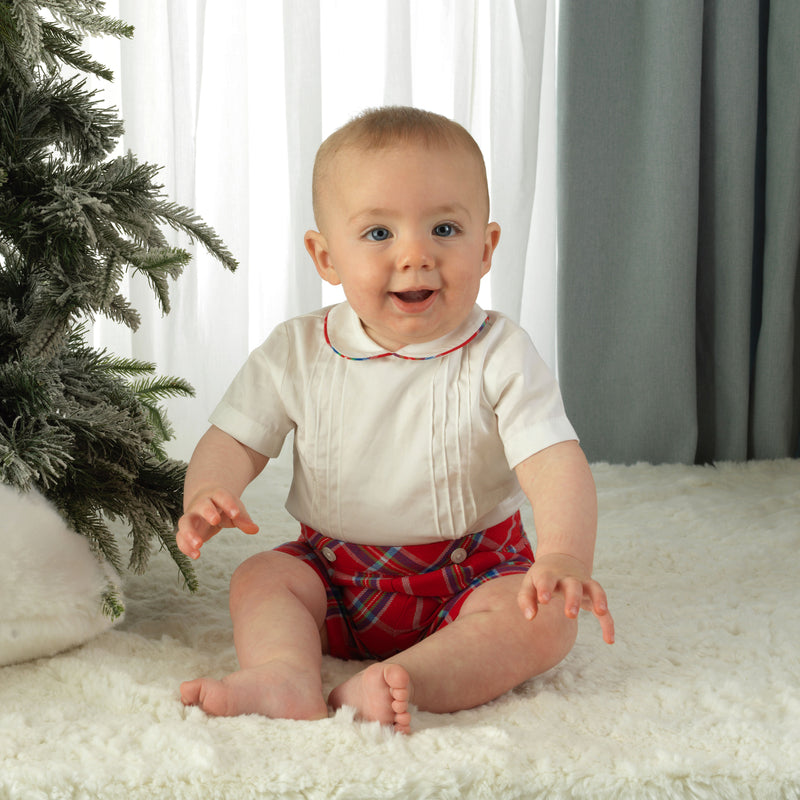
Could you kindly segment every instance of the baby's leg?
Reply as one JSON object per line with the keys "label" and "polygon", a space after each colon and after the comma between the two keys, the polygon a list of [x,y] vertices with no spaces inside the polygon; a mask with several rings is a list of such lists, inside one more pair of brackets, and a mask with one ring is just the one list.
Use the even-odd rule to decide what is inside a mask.
{"label": "baby's leg", "polygon": [[234,630],[234,638],[240,669],[219,681],[202,677],[181,685],[182,701],[188,705],[198,705],[209,714],[223,716],[257,713],[274,718],[303,719],[319,719],[327,716],[327,706],[322,692],[321,667],[324,634],[323,629],[327,603],[325,588],[314,570],[297,558],[281,552],[265,552],[248,559],[236,570],[231,581],[230,606]]}
{"label": "baby's leg", "polygon": [[[386,721],[387,707],[395,714],[395,728],[406,733],[409,728],[408,704],[413,702],[421,711],[450,712],[473,707],[496,698],[528,679],[549,669],[561,661],[571,649],[577,633],[577,622],[564,616],[563,605],[556,602],[540,606],[536,617],[530,621],[525,618],[517,603],[517,594],[524,576],[513,575],[494,579],[480,586],[467,598],[456,620],[408,650],[360,672],[332,692],[328,701],[335,707],[346,705],[355,706],[364,718],[378,719],[375,708],[383,708],[381,721]],[[384,679],[382,683],[376,680],[378,669]]]}

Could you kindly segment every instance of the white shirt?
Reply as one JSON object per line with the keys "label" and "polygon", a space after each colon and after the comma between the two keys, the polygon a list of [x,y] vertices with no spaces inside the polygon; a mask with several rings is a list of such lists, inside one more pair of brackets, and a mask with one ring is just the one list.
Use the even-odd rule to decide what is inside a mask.
{"label": "white shirt", "polygon": [[524,497],[512,468],[531,455],[557,442],[578,438],[567,419],[557,384],[525,332],[503,315],[474,307],[463,326],[436,341],[408,346],[392,355],[369,338],[352,308],[344,303],[284,322],[249,357],[209,419],[213,424],[266,457],[277,457],[288,433],[294,430],[294,474],[286,508],[295,518],[331,538],[364,544],[404,546],[456,539],[500,522],[518,510]]}

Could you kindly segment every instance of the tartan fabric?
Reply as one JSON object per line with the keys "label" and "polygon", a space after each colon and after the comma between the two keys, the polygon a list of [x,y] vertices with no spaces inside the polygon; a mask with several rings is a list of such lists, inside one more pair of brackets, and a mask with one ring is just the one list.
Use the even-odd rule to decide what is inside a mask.
{"label": "tartan fabric", "polygon": [[533,561],[533,554],[518,512],[505,521],[478,533],[453,541],[403,547],[385,547],[353,544],[329,538],[302,524],[299,540],[278,546],[276,550],[299,557],[316,570],[326,587],[328,602],[326,626],[330,654],[339,658],[364,660],[386,658],[408,648],[455,620],[468,595],[478,586],[498,576],[526,573]]}

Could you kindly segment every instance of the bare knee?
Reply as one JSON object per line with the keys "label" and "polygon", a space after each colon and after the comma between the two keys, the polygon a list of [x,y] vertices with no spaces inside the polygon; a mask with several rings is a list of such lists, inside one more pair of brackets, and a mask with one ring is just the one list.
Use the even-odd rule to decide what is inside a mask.
{"label": "bare knee", "polygon": [[565,615],[563,603],[559,603],[558,597],[546,605],[540,604],[534,619],[528,620],[517,607],[516,611],[522,618],[518,629],[526,641],[530,668],[529,678],[542,673],[555,667],[564,660],[571,651],[576,641],[578,632],[578,620]]}
{"label": "bare knee", "polygon": [[325,591],[321,581],[314,570],[298,558],[278,551],[268,551],[254,555],[243,562],[235,569],[230,582],[230,603],[232,612],[242,603],[256,596],[262,597],[274,593],[291,592],[301,599],[307,606],[318,605],[321,597],[325,598]]}
{"label": "bare knee", "polygon": [[470,595],[463,607],[461,615],[478,614],[485,615],[489,628],[511,645],[510,649],[520,654],[520,668],[523,680],[548,670],[560,663],[571,651],[576,641],[578,630],[577,620],[566,616],[563,605],[556,598],[547,605],[539,605],[536,617],[532,620],[526,619],[516,601],[520,581],[513,576],[495,579],[483,585]]}
{"label": "bare knee", "polygon": [[577,639],[578,629],[577,620],[567,617],[563,610],[555,605],[550,608],[540,608],[539,612],[542,617],[542,626],[545,630],[550,643],[550,651],[552,662],[550,666],[554,666],[561,662],[571,651]]}

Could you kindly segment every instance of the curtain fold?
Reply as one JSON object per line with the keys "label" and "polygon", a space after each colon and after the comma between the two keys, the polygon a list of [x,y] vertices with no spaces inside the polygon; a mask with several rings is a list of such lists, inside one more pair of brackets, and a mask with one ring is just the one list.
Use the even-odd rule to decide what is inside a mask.
{"label": "curtain fold", "polygon": [[491,5],[492,62],[491,83],[491,153],[491,183],[494,216],[503,221],[502,240],[503,256],[490,274],[493,306],[519,321],[521,315],[524,272],[518,265],[526,262],[532,212],[536,187],[540,99],[546,15],[546,3],[515,2],[512,13],[501,3]]}
{"label": "curtain fold", "polygon": [[800,456],[800,330],[797,325],[797,316],[800,309],[800,277],[798,273],[798,254],[800,250],[800,61],[797,45],[800,34],[800,5],[790,0],[773,0],[769,5],[766,96],[765,210],[764,215],[763,292],[754,369],[752,448],[754,456],[766,458],[790,454]]}
{"label": "curtain fold", "polygon": [[283,266],[292,278],[286,309],[286,317],[292,317],[322,304],[321,282],[314,269],[309,269],[308,257],[302,245],[305,232],[314,225],[311,192],[313,156],[322,139],[321,82],[321,41],[319,0],[284,0],[283,7],[286,106],[285,111],[285,123],[287,127],[287,159],[289,174],[289,242],[295,245],[290,247],[288,263]]}
{"label": "curtain fold", "polygon": [[601,4],[562,3],[559,32],[558,129],[559,300],[558,311],[559,374],[566,405],[591,460],[684,462],[783,457],[797,453],[800,418],[798,386],[797,273],[800,222],[799,62],[793,48],[800,35],[800,10],[790,2],[756,0],[659,3],[618,0]]}

